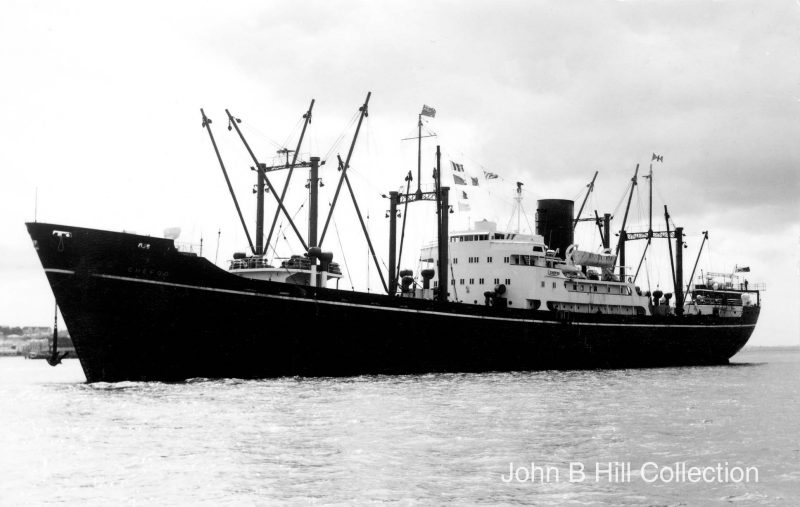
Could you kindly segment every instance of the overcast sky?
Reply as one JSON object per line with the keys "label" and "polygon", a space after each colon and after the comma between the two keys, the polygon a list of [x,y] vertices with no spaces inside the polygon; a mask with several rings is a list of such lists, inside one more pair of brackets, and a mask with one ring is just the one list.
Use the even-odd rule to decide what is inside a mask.
{"label": "overcast sky", "polygon": [[[767,282],[762,319],[751,344],[797,344],[800,324],[800,216],[798,174],[800,162],[800,5],[794,1],[590,2],[525,1],[285,2],[94,2],[5,1],[0,22],[1,106],[0,139],[0,324],[46,324],[50,319],[52,296],[23,224],[32,219],[38,190],[38,220],[158,235],[167,227],[182,226],[181,241],[205,242],[204,254],[213,261],[220,229],[219,264],[247,245],[205,131],[200,126],[200,106],[207,111],[249,222],[254,215],[250,161],[233,133],[227,132],[224,109],[243,119],[244,134],[266,163],[281,145],[296,143],[301,117],[312,97],[318,101],[303,153],[330,158],[323,174],[325,204],[336,185],[335,154],[345,156],[355,114],[369,90],[373,92],[368,117],[353,158],[353,180],[382,258],[386,255],[383,192],[399,187],[406,171],[416,168],[415,142],[400,141],[415,134],[416,115],[424,103],[438,110],[425,127],[439,136],[424,140],[423,179],[429,180],[435,145],[478,177],[485,168],[503,177],[470,190],[472,210],[452,218],[457,227],[482,217],[508,223],[514,181],[525,181],[525,206],[532,223],[536,198],[577,198],[596,169],[601,172],[588,209],[622,214],[619,204],[637,163],[647,173],[652,152],[665,156],[655,167],[657,226],[663,224],[663,204],[668,204],[674,222],[687,228],[687,277],[703,230],[710,230],[711,244],[701,260],[702,269],[727,272],[737,264],[751,266],[750,280]],[[366,247],[350,204],[344,200],[335,217],[356,286],[366,284]],[[420,206],[410,215],[409,257],[433,230],[433,210]],[[286,202],[304,229],[304,172],[298,171],[297,188]],[[651,284],[666,284],[665,254],[655,253],[648,260]],[[634,230],[646,213],[646,182],[640,179],[642,199],[634,199]],[[598,239],[591,225],[583,225],[577,239],[592,250]],[[278,245],[281,255],[288,254],[294,241],[290,235]],[[342,260],[337,238],[325,241]],[[377,291],[373,269],[369,286]]]}

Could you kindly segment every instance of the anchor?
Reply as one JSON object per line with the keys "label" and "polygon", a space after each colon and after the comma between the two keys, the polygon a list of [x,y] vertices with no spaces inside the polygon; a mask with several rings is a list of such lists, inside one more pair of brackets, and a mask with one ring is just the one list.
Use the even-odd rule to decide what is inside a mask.
{"label": "anchor", "polygon": [[54,325],[54,329],[52,341],[51,354],[47,359],[48,364],[51,366],[55,366],[61,363],[62,359],[66,357],[70,352],[64,352],[59,355],[57,347],[58,341],[58,330],[57,323],[58,319],[57,317],[58,313],[57,302],[55,306]]}

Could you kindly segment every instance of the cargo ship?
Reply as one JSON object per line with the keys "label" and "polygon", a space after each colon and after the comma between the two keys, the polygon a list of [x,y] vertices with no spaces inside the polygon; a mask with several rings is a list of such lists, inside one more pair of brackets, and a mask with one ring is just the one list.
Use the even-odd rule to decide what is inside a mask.
{"label": "cargo ship", "polygon": [[[286,163],[270,167],[258,160],[238,127],[239,120],[226,110],[229,121],[253,159],[257,175],[256,242],[252,241],[204,110],[200,112],[252,250],[235,254],[226,270],[193,252],[181,251],[174,239],[39,222],[26,223],[88,382],[147,381],[179,381],[192,378],[265,378],[289,376],[338,376],[604,368],[626,368],[724,364],[745,345],[757,324],[761,303],[759,288],[712,283],[683,286],[683,228],[657,231],[626,233],[624,218],[615,250],[610,247],[610,216],[592,218],[602,233],[603,249],[597,252],[583,251],[573,244],[574,229],[582,219],[574,214],[574,201],[551,199],[537,201],[536,234],[500,229],[485,219],[462,231],[449,231],[450,187],[443,184],[441,153],[438,147],[431,189],[423,191],[419,162],[414,191],[410,172],[404,190],[386,194],[389,210],[388,269],[382,270],[347,174],[361,123],[368,113],[368,93],[346,159],[338,158],[338,185],[321,234],[317,231],[320,158],[297,159],[314,104],[309,105],[296,150],[286,150]],[[343,187],[347,187],[384,289],[382,293],[338,289],[342,269],[323,246],[333,210]],[[626,241],[658,238],[675,247],[672,293],[641,291],[624,259]],[[437,239],[421,248],[418,272],[399,268],[408,205],[422,200],[436,203]],[[279,209],[305,249],[282,262],[270,261],[265,252],[276,223],[264,241],[264,196],[274,196]],[[309,228],[301,234],[283,203],[293,170],[308,168]],[[288,170],[283,193],[272,186],[270,172]],[[418,119],[420,142],[423,117],[436,113],[425,105]],[[398,214],[403,217],[398,250]]]}

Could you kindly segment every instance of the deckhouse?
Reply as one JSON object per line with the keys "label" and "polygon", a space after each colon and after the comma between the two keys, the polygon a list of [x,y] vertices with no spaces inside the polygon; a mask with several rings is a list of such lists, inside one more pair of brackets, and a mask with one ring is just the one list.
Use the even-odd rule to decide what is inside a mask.
{"label": "deckhouse", "polygon": [[[475,223],[472,230],[451,233],[449,237],[450,277],[449,300],[467,304],[501,306],[526,309],[626,315],[650,315],[649,304],[650,299],[631,283],[612,274],[614,255],[584,253],[574,248],[568,249],[566,259],[559,257],[556,250],[548,248],[542,235],[498,231],[495,223],[484,220]],[[428,269],[436,270],[436,243],[430,243],[421,248],[420,264]],[[438,291],[438,284],[435,280],[432,287]]]}

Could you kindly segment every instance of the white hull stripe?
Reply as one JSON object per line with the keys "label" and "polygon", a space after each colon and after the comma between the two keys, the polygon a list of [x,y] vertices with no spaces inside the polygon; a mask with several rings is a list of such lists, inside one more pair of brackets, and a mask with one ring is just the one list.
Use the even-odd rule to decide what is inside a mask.
{"label": "white hull stripe", "polygon": [[[192,285],[103,274],[94,274],[95,277],[116,280],[189,289],[256,297],[306,302],[310,303],[363,308],[367,309],[398,312],[402,312],[474,319],[543,324],[561,325],[562,321],[553,321],[530,319],[462,314],[458,314],[436,311],[405,308],[389,307],[367,304],[363,304],[279,295],[258,293],[236,290]],[[665,324],[630,324],[608,323],[570,322],[569,325],[590,326],[621,327],[654,327],[677,328],[709,328],[705,325]],[[753,327],[756,324],[722,324],[711,326],[715,328],[730,328]],[[47,273],[74,274],[74,271],[57,269],[44,269]]]}

